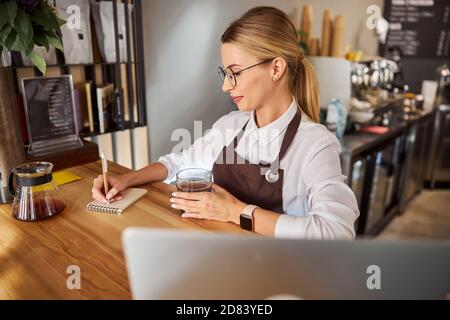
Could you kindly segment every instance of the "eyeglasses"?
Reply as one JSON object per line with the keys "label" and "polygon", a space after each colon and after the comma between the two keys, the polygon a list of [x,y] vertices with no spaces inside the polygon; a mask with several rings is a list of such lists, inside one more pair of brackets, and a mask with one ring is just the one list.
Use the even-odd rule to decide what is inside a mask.
{"label": "eyeglasses", "polygon": [[236,72],[235,72],[229,67],[228,67],[224,70],[223,68],[219,66],[218,69],[218,73],[220,78],[222,82],[222,84],[226,77],[231,85],[234,89],[237,85],[237,81],[236,76],[240,75],[242,72],[262,64],[272,61],[274,59],[269,59],[253,65],[243,69]]}

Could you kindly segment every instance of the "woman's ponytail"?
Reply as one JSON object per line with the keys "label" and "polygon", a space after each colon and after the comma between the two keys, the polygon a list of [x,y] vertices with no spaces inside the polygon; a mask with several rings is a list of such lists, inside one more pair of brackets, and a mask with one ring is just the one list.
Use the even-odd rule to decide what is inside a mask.
{"label": "woman's ponytail", "polygon": [[314,68],[310,62],[301,54],[298,59],[298,63],[297,76],[294,81],[294,85],[293,92],[300,110],[298,111],[302,111],[311,118],[314,122],[319,122],[320,118],[319,86]]}

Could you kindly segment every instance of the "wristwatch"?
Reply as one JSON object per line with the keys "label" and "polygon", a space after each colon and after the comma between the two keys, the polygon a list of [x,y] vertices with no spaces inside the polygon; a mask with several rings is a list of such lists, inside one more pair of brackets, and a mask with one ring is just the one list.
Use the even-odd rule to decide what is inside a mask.
{"label": "wristwatch", "polygon": [[240,216],[240,225],[242,229],[250,231],[253,231],[253,213],[256,208],[258,208],[257,206],[253,205],[247,205],[243,210]]}

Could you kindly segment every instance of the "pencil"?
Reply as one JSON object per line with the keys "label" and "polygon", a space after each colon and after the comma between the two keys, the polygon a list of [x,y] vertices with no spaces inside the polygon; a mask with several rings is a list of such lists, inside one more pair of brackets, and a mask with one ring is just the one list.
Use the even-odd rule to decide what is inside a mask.
{"label": "pencil", "polygon": [[[105,198],[109,191],[109,187],[107,175],[108,168],[107,167],[107,161],[105,157],[103,151],[100,156],[101,159],[102,169],[103,180],[105,193]],[[109,199],[107,199],[107,203],[109,206]]]}

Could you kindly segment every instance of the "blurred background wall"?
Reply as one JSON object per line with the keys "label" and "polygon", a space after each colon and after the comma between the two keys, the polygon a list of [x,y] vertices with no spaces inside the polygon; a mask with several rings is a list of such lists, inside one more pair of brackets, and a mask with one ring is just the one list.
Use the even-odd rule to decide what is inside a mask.
{"label": "blurred background wall", "polygon": [[221,91],[221,84],[217,75],[217,66],[221,64],[220,47],[220,36],[230,23],[252,7],[263,5],[275,6],[290,14],[307,4],[313,4],[314,15],[312,37],[320,37],[322,30],[322,18],[324,9],[331,9],[334,15],[340,14],[344,16],[346,24],[344,42],[344,46],[350,45],[352,49],[363,50],[366,55],[377,55],[377,40],[373,32],[366,27],[367,7],[374,4],[383,7],[383,0],[317,0],[313,1],[293,0],[163,0],[143,1],[143,22],[147,109],[151,161],[157,160],[159,156],[170,152],[176,143],[170,141],[172,131],[177,128],[187,128],[193,134],[193,121],[203,120],[203,130],[208,129],[221,116],[235,109],[228,96]]}

